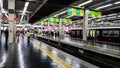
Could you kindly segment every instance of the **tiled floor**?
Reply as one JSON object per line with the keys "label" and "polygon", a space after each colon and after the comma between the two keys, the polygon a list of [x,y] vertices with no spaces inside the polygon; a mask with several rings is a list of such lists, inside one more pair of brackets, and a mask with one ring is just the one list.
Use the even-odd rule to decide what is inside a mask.
{"label": "tiled floor", "polygon": [[[52,59],[39,49],[36,47],[30,42],[28,42],[27,37],[24,37],[20,36],[19,39],[17,37],[16,42],[14,45],[7,45],[5,41],[5,37],[4,36],[1,38],[0,51],[0,68],[61,68],[61,66],[56,62]],[[76,58],[61,51],[44,43],[41,42],[33,39],[32,41],[36,43],[40,46],[52,53],[56,55],[56,56],[60,58],[67,63],[71,65],[75,68],[97,68],[97,67],[89,63],[82,60]]]}

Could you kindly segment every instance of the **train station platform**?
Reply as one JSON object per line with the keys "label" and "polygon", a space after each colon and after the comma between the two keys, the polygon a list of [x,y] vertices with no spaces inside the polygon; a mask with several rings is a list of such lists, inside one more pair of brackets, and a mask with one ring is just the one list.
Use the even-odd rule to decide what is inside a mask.
{"label": "train station platform", "polygon": [[[81,58],[87,61],[89,61],[94,64],[101,67],[109,66],[112,67],[119,67],[120,57],[120,46],[109,45],[105,44],[96,43],[93,45],[94,44],[90,42],[86,43],[83,42],[79,40],[73,39],[69,37],[65,37],[61,38],[57,37],[47,36],[36,35],[35,37],[39,40],[48,44],[52,44],[50,45],[53,46],[66,52],[70,54],[79,58]],[[94,62],[90,61],[92,60],[96,60]],[[102,64],[99,64],[100,63]],[[102,65],[104,66],[101,66]]]}
{"label": "train station platform", "polygon": [[112,46],[112,44],[108,44],[102,43],[93,42],[87,41],[89,42],[84,42],[81,40],[72,38],[68,36],[63,36],[65,37],[61,38],[57,36],[58,37],[52,36],[45,36],[37,35],[35,36],[42,37],[50,39],[59,41],[72,44],[75,46],[79,47],[80,46],[85,46],[86,48],[90,48],[91,49],[92,48],[100,51],[104,51],[111,54],[118,56],[120,56],[120,46],[118,45],[113,44]]}
{"label": "train station platform", "polygon": [[[100,68],[92,64],[80,59],[66,53],[61,50],[55,48],[49,45],[39,41],[35,39],[31,39],[29,42],[26,36],[21,36],[16,38],[16,41],[14,45],[10,45],[6,44],[5,38],[3,35],[1,39],[0,50],[0,68]],[[9,46],[12,46],[12,51],[8,50],[10,49]]]}

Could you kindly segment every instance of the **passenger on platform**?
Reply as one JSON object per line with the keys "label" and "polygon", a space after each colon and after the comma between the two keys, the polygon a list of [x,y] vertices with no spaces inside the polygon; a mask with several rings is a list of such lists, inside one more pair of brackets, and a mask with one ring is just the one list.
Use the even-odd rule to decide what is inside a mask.
{"label": "passenger on platform", "polygon": [[24,33],[25,35],[24,28],[21,32],[22,36],[23,39],[24,37]]}
{"label": "passenger on platform", "polygon": [[30,41],[30,35],[29,31],[30,33],[29,29],[27,32],[28,42]]}
{"label": "passenger on platform", "polygon": [[20,33],[19,29],[17,32],[16,30],[16,36],[19,37]]}
{"label": "passenger on platform", "polygon": [[7,43],[8,41],[9,32],[8,28],[6,28],[5,33],[5,39]]}

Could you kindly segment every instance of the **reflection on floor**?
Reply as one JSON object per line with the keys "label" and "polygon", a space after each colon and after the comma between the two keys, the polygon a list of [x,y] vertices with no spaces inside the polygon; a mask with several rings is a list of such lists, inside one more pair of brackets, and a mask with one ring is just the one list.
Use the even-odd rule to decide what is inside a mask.
{"label": "reflection on floor", "polygon": [[[27,40],[27,37],[23,37],[21,36],[18,38],[16,38],[16,44],[10,46],[12,46],[12,47],[14,51],[10,51],[8,47],[11,45],[9,45],[7,45],[5,41],[5,37],[3,36],[1,37],[0,52],[0,68],[61,68],[61,64],[60,66],[59,63],[57,63],[43,52],[39,50],[40,49],[34,46],[33,45],[32,43]],[[38,43],[40,47],[41,44],[41,48],[42,47],[50,52],[54,54],[63,60],[71,65],[75,68],[97,68],[97,67],[93,65],[82,60],[76,58],[61,51],[52,47],[51,47],[48,45],[33,39],[32,41],[34,41],[37,45]],[[12,52],[14,53],[11,53]]]}
{"label": "reflection on floor", "polygon": [[6,43],[5,42],[5,37],[3,37],[5,36],[1,37],[0,44],[0,68],[4,67],[7,59],[8,57],[8,48]]}
{"label": "reflection on floor", "polygon": [[50,52],[57,56],[66,62],[73,66],[73,68],[97,68],[97,66],[95,66],[87,62],[80,59],[74,57],[60,50],[50,46],[42,42],[36,40],[32,40],[34,41],[34,45],[38,45],[45,49],[49,50],[49,52]]}
{"label": "reflection on floor", "polygon": [[1,38],[0,53],[0,68],[59,68],[61,67],[50,58],[44,54],[38,49],[36,47],[32,47],[34,46],[29,42],[28,42],[26,37],[21,37],[20,35],[19,40],[17,40],[17,44],[15,46],[17,47],[15,53],[14,58],[15,59],[9,62],[13,62],[13,65],[12,63],[11,67],[6,66],[9,64],[7,64],[8,60],[12,59],[11,58],[11,56],[9,56],[8,52],[9,50],[6,51],[5,42],[4,37]]}

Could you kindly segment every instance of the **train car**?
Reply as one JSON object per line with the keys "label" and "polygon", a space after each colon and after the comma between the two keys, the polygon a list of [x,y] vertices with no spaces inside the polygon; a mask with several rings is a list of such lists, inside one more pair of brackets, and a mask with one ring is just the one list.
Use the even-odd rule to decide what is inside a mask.
{"label": "train car", "polygon": [[82,28],[77,29],[76,27],[75,29],[73,29],[69,30],[69,35],[70,33],[71,38],[78,38],[82,39]]}
{"label": "train car", "polygon": [[[120,38],[120,27],[95,27],[93,28],[88,28],[87,35],[88,42],[89,41],[93,41],[100,42],[109,43],[120,44],[120,40],[119,42]],[[82,29],[74,29],[70,31],[70,36],[73,38],[78,38],[82,39],[82,34],[83,36]]]}

